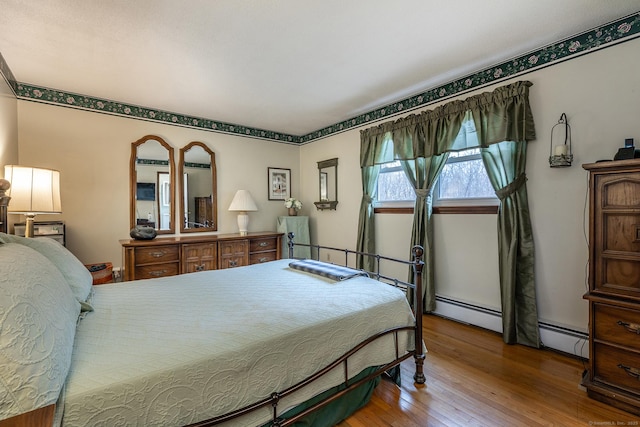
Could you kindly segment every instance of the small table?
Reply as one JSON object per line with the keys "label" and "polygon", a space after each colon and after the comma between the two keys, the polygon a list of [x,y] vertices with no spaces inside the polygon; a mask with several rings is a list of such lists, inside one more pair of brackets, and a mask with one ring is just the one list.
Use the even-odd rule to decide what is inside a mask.
{"label": "small table", "polygon": [[[294,243],[310,244],[309,227],[309,216],[279,216],[277,220],[277,231],[284,233],[282,241],[282,258],[289,258],[288,237],[288,232],[294,232]],[[311,258],[311,251],[309,247],[294,246],[293,258]]]}
{"label": "small table", "polygon": [[105,284],[109,283],[113,283],[113,266],[111,262],[105,262],[107,263],[91,264],[84,265],[90,272],[93,278],[93,285]]}

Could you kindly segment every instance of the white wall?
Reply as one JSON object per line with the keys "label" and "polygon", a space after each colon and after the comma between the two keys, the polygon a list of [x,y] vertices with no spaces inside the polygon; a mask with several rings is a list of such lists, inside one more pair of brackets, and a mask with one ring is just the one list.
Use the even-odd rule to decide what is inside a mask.
{"label": "white wall", "polygon": [[[260,211],[250,213],[249,231],[276,231],[276,216],[286,214],[283,202],[269,201],[267,195],[267,167],[291,168],[293,192],[299,190],[299,150],[297,146],[173,126],[20,100],[18,104],[19,144],[20,164],[57,169],[61,172],[62,215],[40,215],[37,220],[64,220],[67,225],[67,246],[83,263],[112,262],[116,266],[122,265],[122,252],[118,240],[129,238],[129,167],[131,143],[148,134],[158,135],[174,148],[174,161],[178,172],[179,149],[192,141],[202,141],[215,153],[217,168],[219,233],[237,232],[236,214],[227,210],[236,190],[245,189],[251,191]],[[180,218],[178,196],[176,192],[176,218]]]}
{"label": "white wall", "polygon": [[18,133],[17,110],[17,100],[8,83],[0,72],[0,165],[2,169],[0,176],[4,175],[4,165],[9,164],[18,164]]}
{"label": "white wall", "polygon": [[[640,38],[524,75],[518,78],[462,95],[460,99],[518,80],[531,80],[530,99],[536,126],[537,139],[529,144],[527,166],[529,200],[536,250],[536,279],[539,316],[542,321],[586,332],[589,308],[582,297],[586,290],[586,264],[588,258],[584,224],[587,175],[580,165],[602,159],[611,159],[626,138],[633,137],[640,147],[640,57]],[[498,310],[500,306],[497,265],[497,228],[495,215],[435,215],[436,271],[437,294]],[[305,200],[309,202],[317,198],[317,171],[314,162],[334,157],[339,157],[339,202],[337,211],[316,212],[310,209],[313,241],[322,244],[355,248],[357,236],[357,218],[361,193],[359,159],[359,128],[301,146],[302,189]],[[407,257],[411,230],[411,215],[376,214],[377,250],[387,255]],[[562,112],[566,113],[572,129],[574,161],[570,168],[550,168],[548,162],[551,129],[557,122]]]}

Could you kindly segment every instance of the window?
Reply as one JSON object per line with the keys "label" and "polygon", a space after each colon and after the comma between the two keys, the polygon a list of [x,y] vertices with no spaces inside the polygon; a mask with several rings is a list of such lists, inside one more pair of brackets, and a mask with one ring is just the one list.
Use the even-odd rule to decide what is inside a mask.
{"label": "window", "polygon": [[[456,212],[466,213],[475,212],[495,212],[495,208],[499,203],[485,170],[478,147],[457,152],[451,152],[447,161],[439,177],[433,192],[434,202],[434,211],[451,213]],[[388,208],[394,209],[401,208],[412,208],[415,201],[415,193],[401,166],[399,160],[381,165],[378,182],[376,207],[380,213]],[[489,209],[471,209],[470,208],[480,207],[489,207]]]}
{"label": "window", "polygon": [[382,203],[387,206],[400,205],[413,206],[415,199],[415,193],[413,187],[407,178],[400,164],[400,160],[383,164],[382,163],[378,179],[377,192],[377,200],[378,204]]}
{"label": "window", "polygon": [[498,201],[482,161],[479,147],[458,152],[451,152],[434,189],[434,206],[464,206],[497,205]]}

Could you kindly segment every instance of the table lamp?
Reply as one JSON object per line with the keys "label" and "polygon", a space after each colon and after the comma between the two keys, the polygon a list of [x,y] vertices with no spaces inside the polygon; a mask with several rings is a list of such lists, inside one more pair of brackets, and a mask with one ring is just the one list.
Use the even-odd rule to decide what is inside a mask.
{"label": "table lamp", "polygon": [[12,184],[6,194],[11,197],[7,213],[24,214],[26,219],[25,237],[33,237],[34,231],[34,219],[37,214],[61,214],[59,171],[46,169],[12,165],[5,165],[5,178]]}
{"label": "table lamp", "polygon": [[229,207],[228,211],[238,211],[238,218],[237,218],[240,235],[247,235],[249,219],[247,212],[250,211],[257,211],[258,209],[249,191],[245,190],[238,190],[235,195]]}

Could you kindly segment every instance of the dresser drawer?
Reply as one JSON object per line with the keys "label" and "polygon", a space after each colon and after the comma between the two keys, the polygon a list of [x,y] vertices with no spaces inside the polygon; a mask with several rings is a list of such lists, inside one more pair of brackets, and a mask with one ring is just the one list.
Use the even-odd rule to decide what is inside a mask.
{"label": "dresser drawer", "polygon": [[277,238],[273,237],[257,239],[252,239],[250,243],[250,252],[270,251],[271,250],[275,251],[277,248]]}
{"label": "dresser drawer", "polygon": [[230,268],[248,265],[249,256],[248,251],[249,246],[248,241],[243,239],[244,240],[231,240],[218,243],[218,268],[221,269]]}
{"label": "dresser drawer", "polygon": [[250,256],[250,264],[257,264],[275,260],[277,259],[277,255],[276,251],[269,251],[271,252],[257,253],[252,253]]}
{"label": "dresser drawer", "polygon": [[625,350],[615,347],[600,343],[595,343],[594,366],[594,379],[636,394],[640,394],[640,353]]}
{"label": "dresser drawer", "polygon": [[601,303],[594,303],[594,338],[598,340],[627,347],[636,350],[640,351],[640,310],[634,310]]}
{"label": "dresser drawer", "polygon": [[217,245],[213,243],[200,243],[196,244],[182,244],[182,269],[181,273],[187,273],[210,270],[215,270],[217,267]]}
{"label": "dresser drawer", "polygon": [[162,277],[173,276],[179,274],[179,262],[175,262],[165,263],[148,265],[142,266],[136,266],[135,271],[135,279],[145,279]]}
{"label": "dresser drawer", "polygon": [[179,261],[179,245],[167,245],[165,246],[160,246],[136,248],[135,253],[135,261],[136,265],[141,265],[145,264],[166,262]]}

